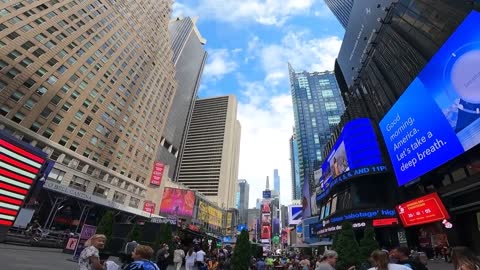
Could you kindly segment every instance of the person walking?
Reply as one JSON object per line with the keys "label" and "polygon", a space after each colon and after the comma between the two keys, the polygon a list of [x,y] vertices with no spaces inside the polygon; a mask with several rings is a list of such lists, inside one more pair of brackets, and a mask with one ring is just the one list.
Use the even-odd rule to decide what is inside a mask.
{"label": "person walking", "polygon": [[454,247],[452,250],[452,260],[454,268],[454,270],[479,270],[480,268],[480,258],[479,260],[472,251],[468,248],[463,246],[458,246],[460,247]]}
{"label": "person walking", "polygon": [[174,251],[174,257],[173,261],[175,265],[175,269],[177,270],[181,270],[181,268],[185,254],[184,250],[182,249],[180,245],[177,245],[176,249]]}
{"label": "person walking", "polygon": [[372,252],[371,256],[371,260],[374,266],[368,270],[409,270],[411,269],[403,265],[397,264],[389,263],[389,257],[387,253],[383,251],[379,250],[376,250]]}
{"label": "person walking", "polygon": [[[336,251],[332,250],[326,250],[319,265],[315,268],[318,270],[335,270],[335,268],[338,258],[338,254]],[[355,266],[351,266],[348,270],[354,270],[355,268]]]}
{"label": "person walking", "polygon": [[205,264],[205,259],[206,253],[201,249],[203,248],[199,247],[196,252],[196,263],[199,269],[201,267]]}
{"label": "person walking", "polygon": [[424,264],[417,260],[413,260],[410,256],[410,250],[406,247],[399,246],[391,250],[390,255],[391,260],[392,258],[392,262],[405,266],[412,270],[427,270],[427,268]]}
{"label": "person walking", "polygon": [[190,248],[187,253],[185,259],[185,266],[186,270],[193,270],[195,265],[196,257],[196,253],[195,253],[193,248]]}
{"label": "person walking", "polygon": [[167,270],[168,265],[168,261],[167,260],[169,256],[168,250],[169,248],[167,244],[163,244],[162,246],[157,252],[156,256],[157,264],[160,269],[161,270]]}
{"label": "person walking", "polygon": [[78,270],[105,270],[106,268],[100,260],[99,250],[102,250],[105,246],[106,241],[107,239],[105,235],[101,234],[95,234],[89,239],[85,242],[85,247],[80,254],[78,262]]}
{"label": "person walking", "polygon": [[159,270],[159,268],[155,263],[150,260],[152,257],[154,253],[153,249],[149,246],[143,245],[137,245],[131,255],[133,262],[132,262],[123,269],[126,270]]}
{"label": "person walking", "polygon": [[132,261],[133,263],[132,254],[135,249],[139,244],[134,240],[131,241],[126,243],[122,260],[126,266],[127,265],[130,264]]}

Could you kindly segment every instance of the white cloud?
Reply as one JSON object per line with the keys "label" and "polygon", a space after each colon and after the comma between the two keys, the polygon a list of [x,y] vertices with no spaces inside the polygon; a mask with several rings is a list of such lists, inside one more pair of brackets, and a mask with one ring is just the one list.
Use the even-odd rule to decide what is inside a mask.
{"label": "white cloud", "polygon": [[335,58],[337,57],[342,42],[340,38],[336,36],[332,36],[321,38],[308,39],[308,32],[290,32],[285,35],[280,44],[272,44],[264,45],[259,52],[263,68],[266,73],[266,79],[269,84],[277,85],[285,82],[288,78],[287,62],[290,62],[294,68],[304,69],[308,71],[318,71],[333,70]]}
{"label": "white cloud", "polygon": [[254,22],[265,25],[271,25],[282,26],[292,15],[304,14],[310,10],[310,9],[317,0],[232,0],[200,0],[193,6],[188,6],[184,4],[174,3],[174,14],[178,15],[181,14],[189,16],[198,16],[209,19],[215,19],[219,21],[232,23],[249,22]]}
{"label": "white cloud", "polygon": [[265,184],[266,176],[270,176],[270,185],[273,186],[273,170],[278,168],[281,182],[281,203],[288,204],[291,202],[291,185],[289,153],[289,139],[292,134],[293,118],[292,100],[290,94],[282,94],[270,96],[262,82],[251,82],[244,85],[245,89],[243,92],[245,97],[247,98],[245,102],[239,102],[238,111],[238,118],[242,126],[239,177],[241,179],[246,179],[250,185],[250,207],[254,207],[256,198],[261,198],[261,191],[265,189]]}
{"label": "white cloud", "polygon": [[232,55],[228,50],[224,49],[219,49],[215,50],[209,50],[209,59],[207,64],[205,65],[203,75],[206,80],[212,79],[217,80],[221,79],[225,75],[234,71],[238,66],[236,62],[232,59]]}

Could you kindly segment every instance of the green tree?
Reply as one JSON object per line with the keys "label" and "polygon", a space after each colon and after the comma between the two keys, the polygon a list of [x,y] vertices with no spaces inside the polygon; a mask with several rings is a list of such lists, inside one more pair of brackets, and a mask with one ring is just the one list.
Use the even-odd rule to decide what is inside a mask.
{"label": "green tree", "polygon": [[353,228],[351,223],[345,222],[347,223],[342,224],[342,228],[340,232],[336,238],[336,245],[335,245],[339,258],[336,269],[340,270],[347,269],[351,266],[355,266],[355,265],[359,264],[359,246],[354,233]]}
{"label": "green tree", "polygon": [[370,256],[373,251],[379,249],[379,245],[377,241],[375,239],[375,233],[373,228],[366,228],[364,232],[364,236],[363,237],[360,241],[360,256],[361,256],[360,260],[363,262],[367,262]]}
{"label": "green tree", "polygon": [[242,230],[236,242],[235,248],[233,252],[233,256],[231,265],[233,270],[248,270],[250,265],[251,255],[251,249],[248,232],[246,230]]}
{"label": "green tree", "polygon": [[131,241],[136,240],[134,241],[140,242],[142,239],[142,233],[141,229],[139,225],[135,223],[130,231],[127,236],[127,241]]}
{"label": "green tree", "polygon": [[99,234],[103,234],[107,237],[107,241],[110,241],[112,237],[113,232],[114,216],[114,212],[110,210],[109,209],[102,217],[97,227],[97,233]]}
{"label": "green tree", "polygon": [[171,228],[169,224],[160,224],[160,227],[155,239],[155,243],[154,245],[155,249],[159,249],[161,245],[165,243],[169,245],[170,246],[172,242],[172,232]]}

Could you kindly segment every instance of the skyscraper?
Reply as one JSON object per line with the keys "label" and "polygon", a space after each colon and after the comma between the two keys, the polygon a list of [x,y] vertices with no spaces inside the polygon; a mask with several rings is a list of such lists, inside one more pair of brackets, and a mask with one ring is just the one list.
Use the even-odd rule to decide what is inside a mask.
{"label": "skyscraper", "polygon": [[319,166],[322,159],[322,152],[325,145],[329,140],[333,129],[340,121],[340,117],[345,109],[341,94],[333,72],[329,71],[321,72],[308,72],[304,71],[296,72],[289,63],[289,71],[294,113],[296,141],[298,146],[299,157],[300,177],[300,186],[303,186],[303,182],[310,179],[316,166]]}
{"label": "skyscraper", "polygon": [[291,168],[292,190],[292,200],[300,200],[301,198],[301,188],[299,159],[298,146],[295,134],[292,136],[289,141],[290,147],[290,156]]}
{"label": "skyscraper", "polygon": [[344,28],[347,28],[348,23],[351,11],[352,11],[353,5],[354,0],[325,0],[325,2],[330,9],[337,18]]}
{"label": "skyscraper", "polygon": [[238,184],[237,191],[239,199],[237,208],[239,212],[239,220],[240,224],[247,224],[248,209],[249,199],[249,186],[248,182],[244,179],[240,179],[239,181],[238,179]]}
{"label": "skyscraper", "polygon": [[240,141],[240,122],[236,119],[237,113],[237,102],[234,95],[202,99],[196,100],[181,162],[177,179],[181,183],[188,187],[198,191],[220,207],[230,208],[235,206],[235,196],[237,183]]}
{"label": "skyscraper", "polygon": [[278,169],[274,169],[274,190],[276,195],[279,196],[280,192],[280,178],[278,173]]}
{"label": "skyscraper", "polygon": [[178,86],[168,116],[157,153],[157,160],[169,166],[168,175],[173,180],[178,168],[178,164],[181,159],[182,152],[195,101],[207,55],[203,47],[207,41],[200,34],[196,26],[196,19],[192,19],[188,18],[177,18],[170,22],[169,31],[172,39],[173,61],[176,71],[175,76]]}
{"label": "skyscraper", "polygon": [[56,175],[55,181],[62,187],[75,189],[83,195],[112,201],[125,207],[141,208],[150,190],[150,178],[157,148],[176,87],[168,27],[172,1],[134,0],[112,1],[93,1],[53,0],[49,1],[6,1],[2,2],[0,23],[2,30],[0,40],[0,128],[45,151],[56,163],[52,172]]}

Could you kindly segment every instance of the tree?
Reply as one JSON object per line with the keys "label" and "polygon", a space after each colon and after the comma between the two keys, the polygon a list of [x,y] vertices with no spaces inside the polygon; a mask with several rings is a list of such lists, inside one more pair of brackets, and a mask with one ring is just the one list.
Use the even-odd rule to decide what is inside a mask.
{"label": "tree", "polygon": [[130,231],[127,236],[127,241],[129,241],[129,242],[134,240],[138,242],[140,242],[142,237],[142,232],[139,225],[135,223]]}
{"label": "tree", "polygon": [[351,266],[356,266],[359,262],[359,246],[354,233],[353,228],[351,223],[345,222],[347,223],[342,224],[342,228],[340,232],[336,238],[336,245],[335,245],[339,258],[336,269],[342,270],[343,269],[347,269]]}
{"label": "tree", "polygon": [[242,230],[236,242],[236,244],[235,248],[233,252],[233,256],[231,265],[233,270],[248,270],[250,265],[251,255],[251,249],[248,232],[246,230]]}
{"label": "tree", "polygon": [[155,249],[159,249],[160,247],[160,245],[165,243],[169,245],[170,247],[172,240],[172,232],[171,228],[169,224],[160,224],[160,227],[155,239],[155,243],[154,245]]}
{"label": "tree", "polygon": [[379,245],[377,241],[375,239],[375,233],[373,228],[366,228],[364,232],[364,236],[363,237],[360,241],[360,252],[361,258],[359,259],[363,262],[368,261],[368,259],[373,251],[379,249]]}
{"label": "tree", "polygon": [[114,212],[110,210],[109,209],[102,217],[97,227],[97,233],[99,234],[103,234],[107,237],[107,241],[110,241],[112,237],[113,232],[114,216]]}

